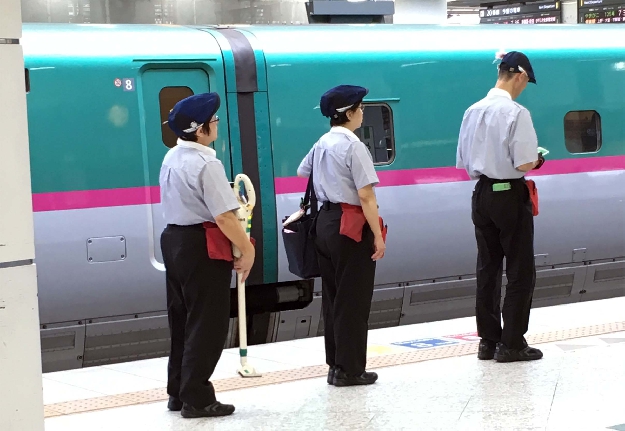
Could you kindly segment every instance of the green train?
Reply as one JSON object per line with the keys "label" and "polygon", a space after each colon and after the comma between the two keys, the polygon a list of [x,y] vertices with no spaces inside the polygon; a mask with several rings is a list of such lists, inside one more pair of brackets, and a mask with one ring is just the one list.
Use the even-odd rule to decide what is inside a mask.
{"label": "green train", "polygon": [[[621,26],[435,26],[401,25],[203,26],[25,24],[22,41],[28,80],[27,97],[40,314],[44,372],[168,355],[169,348],[163,267],[159,244],[163,223],[159,202],[158,173],[163,157],[176,139],[163,122],[176,101],[193,94],[216,90],[222,97],[220,132],[215,148],[231,180],[242,171],[252,179],[257,195],[251,235],[257,240],[257,260],[248,284],[249,338],[251,345],[322,335],[320,280],[300,280],[290,274],[280,235],[283,219],[297,210],[306,182],[295,175],[299,162],[330,123],[318,112],[321,93],[338,84],[355,84],[369,88],[360,136],[371,152],[381,180],[377,192],[381,213],[389,225],[387,254],[378,266],[369,328],[377,328],[467,316],[474,314],[476,245],[469,211],[473,182],[454,166],[458,132],[464,110],[487,93],[496,80],[495,53],[500,50],[522,50],[531,58],[539,85],[529,87],[518,100],[531,111],[541,146],[551,150],[544,168],[532,174],[539,189],[541,212],[536,219],[537,284],[534,307],[625,295],[625,40]],[[231,331],[226,347],[237,346],[236,301],[233,288]]]}

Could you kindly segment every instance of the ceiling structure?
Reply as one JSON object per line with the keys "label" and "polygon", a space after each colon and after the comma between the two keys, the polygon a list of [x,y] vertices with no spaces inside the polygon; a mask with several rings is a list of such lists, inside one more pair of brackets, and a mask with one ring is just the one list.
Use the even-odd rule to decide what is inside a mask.
{"label": "ceiling structure", "polygon": [[479,3],[474,0],[447,0],[447,6],[448,18],[452,15],[468,15],[477,14],[479,10]]}

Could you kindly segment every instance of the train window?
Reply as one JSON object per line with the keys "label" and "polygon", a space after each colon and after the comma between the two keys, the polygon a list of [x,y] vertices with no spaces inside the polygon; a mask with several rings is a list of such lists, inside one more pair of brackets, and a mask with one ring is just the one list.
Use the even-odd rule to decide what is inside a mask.
{"label": "train window", "polygon": [[571,153],[587,153],[596,152],[600,149],[602,144],[601,127],[601,119],[599,113],[593,110],[585,111],[571,111],[566,114],[564,118],[564,132],[566,149]]}
{"label": "train window", "polygon": [[395,148],[392,111],[388,105],[384,104],[374,103],[370,104],[364,103],[365,106],[362,126],[354,132],[368,148],[372,156],[374,164],[379,165],[391,164],[394,159],[395,155]]}
{"label": "train window", "polygon": [[167,147],[171,148],[175,146],[177,141],[177,137],[166,123],[169,113],[176,103],[181,100],[194,94],[190,88],[186,87],[163,87],[159,94],[160,111],[162,134],[162,138],[163,142]]}

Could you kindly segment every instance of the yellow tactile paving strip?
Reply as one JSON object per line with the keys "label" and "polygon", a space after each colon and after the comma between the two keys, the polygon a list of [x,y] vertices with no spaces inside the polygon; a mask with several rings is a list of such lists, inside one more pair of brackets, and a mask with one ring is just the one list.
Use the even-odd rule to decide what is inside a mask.
{"label": "yellow tactile paving strip", "polygon": [[[165,388],[155,389],[135,392],[46,405],[43,413],[46,418],[153,402],[164,401],[168,399]],[[468,342],[447,346],[435,347],[427,349],[385,354],[370,357],[367,362],[367,369],[373,369],[415,363],[430,360],[476,354],[479,342]],[[222,392],[326,376],[327,372],[326,364],[274,372],[264,373],[262,377],[250,378],[235,377],[212,381],[217,392]],[[625,331],[625,321],[553,331],[527,335],[528,344],[540,344]]]}

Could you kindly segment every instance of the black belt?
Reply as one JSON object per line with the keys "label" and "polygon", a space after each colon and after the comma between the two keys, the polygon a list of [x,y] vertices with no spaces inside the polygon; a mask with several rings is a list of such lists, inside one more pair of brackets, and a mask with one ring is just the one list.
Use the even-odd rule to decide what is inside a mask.
{"label": "black belt", "polygon": [[526,182],[524,177],[511,179],[494,179],[482,175],[480,178],[480,182],[484,185],[491,188],[495,192],[499,192],[509,190],[515,185],[514,187],[525,187]]}
{"label": "black belt", "polygon": [[325,203],[324,201],[321,207],[324,210],[340,210],[342,209],[341,204],[334,203],[327,201]]}
{"label": "black belt", "polygon": [[167,223],[167,228],[175,230],[204,230],[203,224],[184,225],[168,224]]}
{"label": "black belt", "polygon": [[525,177],[509,179],[498,179],[490,178],[484,175],[480,175],[479,179],[490,184],[498,183],[513,182],[526,182]]}

